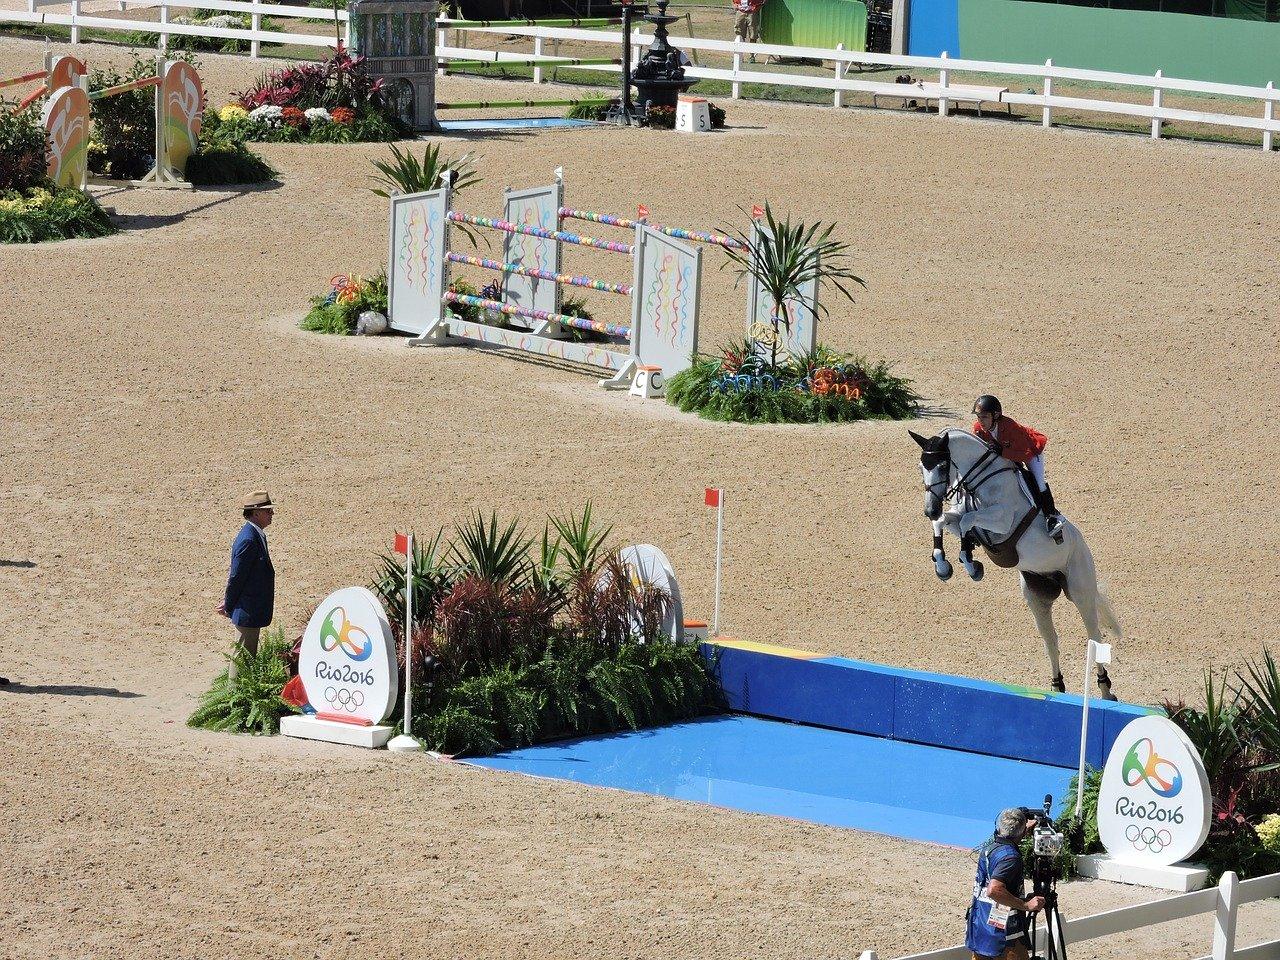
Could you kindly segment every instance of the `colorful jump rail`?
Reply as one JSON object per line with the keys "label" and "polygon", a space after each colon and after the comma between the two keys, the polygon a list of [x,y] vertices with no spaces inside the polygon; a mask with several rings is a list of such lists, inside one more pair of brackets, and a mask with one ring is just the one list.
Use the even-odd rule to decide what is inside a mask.
{"label": "colorful jump rail", "polygon": [[[506,192],[503,218],[467,215],[449,209],[450,188],[390,199],[389,302],[392,328],[417,335],[412,345],[448,345],[471,341],[596,366],[614,372],[600,384],[612,388],[631,387],[646,397],[661,390],[662,378],[689,367],[696,351],[701,252],[640,223],[634,229],[635,243],[608,241],[556,229],[563,185],[559,181],[547,187]],[[561,286],[581,287],[630,297],[631,326],[603,322],[565,314],[558,309]],[[560,270],[560,249],[573,246],[629,256],[633,267],[631,284],[567,274]],[[448,250],[449,227],[453,223],[504,233],[502,259],[492,259]],[[469,296],[449,290],[449,265],[468,265],[503,273],[502,299]],[[447,309],[450,304],[466,305],[517,322],[523,329],[463,319]],[[611,338],[610,342],[586,343],[571,339],[572,330],[585,330]]]}
{"label": "colorful jump rail", "polygon": [[525,235],[558,242],[627,254],[635,254],[635,245],[599,239],[569,232],[519,225],[503,219],[472,216],[450,211],[447,218],[452,221],[514,234]]}
{"label": "colorful jump rail", "polygon": [[0,80],[0,90],[35,82],[42,81],[38,87],[26,95],[12,110],[13,115],[19,113],[50,93],[66,87],[75,86],[86,70],[84,62],[72,56],[55,56],[47,53],[44,58],[45,68],[21,76]]}
{"label": "colorful jump rail", "polygon": [[[204,102],[203,89],[198,75],[188,63],[157,58],[156,75],[93,91],[89,91],[83,63],[76,61],[65,68],[65,76],[72,78],[59,88],[51,86],[64,75],[56,73],[58,65],[50,65],[48,85],[54,90],[44,107],[43,122],[49,146],[48,177],[57,185],[85,189],[91,180],[87,165],[92,103],[108,97],[148,88],[155,89],[155,165],[142,179],[128,182],[134,186],[170,188],[191,187],[183,178],[188,158],[197,150]],[[101,181],[116,185],[117,181]]]}
{"label": "colorful jump rail", "polygon": [[731,237],[707,231],[700,231],[649,223],[643,219],[631,219],[615,215],[562,207],[558,212],[560,219],[575,219],[628,229],[633,229],[639,225],[645,225],[666,235],[685,240],[716,245],[731,249],[746,250],[746,245]]}

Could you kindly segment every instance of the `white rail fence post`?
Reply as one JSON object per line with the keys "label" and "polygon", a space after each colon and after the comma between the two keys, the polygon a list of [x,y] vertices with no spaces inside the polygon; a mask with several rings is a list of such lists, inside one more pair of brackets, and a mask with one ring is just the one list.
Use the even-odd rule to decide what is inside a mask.
{"label": "white rail fence post", "polygon": [[[1163,91],[1161,87],[1156,85],[1153,90],[1153,112],[1151,128],[1151,137],[1154,139],[1159,139],[1161,135],[1161,127],[1162,123],[1160,115],[1160,111],[1162,104],[1162,95]],[[1163,77],[1162,70],[1157,70],[1155,74],[1155,78],[1157,85]]]}
{"label": "white rail fence post", "polygon": [[81,12],[81,4],[80,0],[71,0],[71,10],[72,22],[70,32],[70,40],[73,45],[80,43],[80,28],[78,24],[78,19]]}
{"label": "white rail fence post", "polygon": [[261,13],[256,10],[251,14],[251,27],[253,34],[251,41],[251,58],[260,58],[261,43],[258,34],[261,29]]}
{"label": "white rail fence post", "polygon": [[1218,886],[1218,902],[1216,914],[1212,954],[1213,960],[1232,960],[1235,952],[1236,928],[1239,901],[1238,880],[1237,875],[1232,871],[1227,871],[1223,875]]}
{"label": "white rail fence post", "polygon": [[[447,34],[446,32],[447,28],[438,25],[436,32],[436,49],[438,50],[446,45]],[[447,61],[442,60],[438,60],[438,64],[437,75],[441,76],[445,75],[446,71],[444,66]]]}
{"label": "white rail fence post", "polygon": [[162,0],[159,10],[159,19],[160,29],[158,43],[158,49],[162,52],[167,52],[169,41],[169,33],[165,28],[169,22],[169,10],[168,3]]}
{"label": "white rail fence post", "polygon": [[[843,80],[848,64],[842,60],[835,60],[835,79],[838,81]],[[835,89],[833,96],[833,106],[838,109],[843,107],[843,91],[839,89]],[[837,44],[836,51],[842,51],[845,49],[843,41]]]}
{"label": "white rail fence post", "polygon": [[[543,81],[542,66],[536,62],[533,68],[533,82],[540,85]],[[540,57],[543,55],[543,38],[539,36],[534,38],[534,57]]]}
{"label": "white rail fence post", "polygon": [[742,66],[742,53],[735,42],[735,48],[732,55],[732,68],[731,99],[739,99],[741,94],[741,85],[737,78]]}
{"label": "white rail fence post", "polygon": [[1051,110],[1049,99],[1052,95],[1052,77],[1047,71],[1052,68],[1053,64],[1052,59],[1048,59],[1045,64],[1046,70],[1043,86],[1043,94],[1045,101],[1042,111],[1042,125],[1045,129],[1052,127]]}
{"label": "white rail fence post", "polygon": [[[1265,121],[1270,122],[1274,119],[1274,101],[1268,98],[1264,103],[1264,111],[1263,116]],[[1273,147],[1273,133],[1269,128],[1263,132],[1262,146],[1265,151],[1270,152]],[[1269,94],[1276,88],[1274,82],[1268,82],[1266,88]]]}
{"label": "white rail fence post", "polygon": [[[939,78],[939,83],[938,114],[939,118],[945,118],[948,114],[949,105],[946,96],[947,89],[949,85],[949,76],[950,72],[945,65],[940,69]],[[948,59],[948,53],[944,51],[940,54],[940,58],[944,61]]]}

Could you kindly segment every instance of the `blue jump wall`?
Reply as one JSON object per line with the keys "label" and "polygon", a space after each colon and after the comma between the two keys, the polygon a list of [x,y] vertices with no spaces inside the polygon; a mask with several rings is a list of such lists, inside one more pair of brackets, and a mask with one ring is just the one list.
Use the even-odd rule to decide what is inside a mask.
{"label": "blue jump wall", "polygon": [[[729,708],[733,711],[886,738],[1070,768],[1078,766],[1082,697],[949,675],[893,668],[841,657],[827,657],[795,649],[723,639],[701,645],[723,686]],[[1147,707],[1091,699],[1086,761],[1099,769],[1123,727],[1134,719],[1157,712]]]}

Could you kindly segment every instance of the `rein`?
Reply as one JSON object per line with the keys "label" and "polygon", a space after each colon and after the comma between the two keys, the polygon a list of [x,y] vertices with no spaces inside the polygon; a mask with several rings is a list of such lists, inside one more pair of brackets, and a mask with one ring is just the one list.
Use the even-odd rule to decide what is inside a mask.
{"label": "rein", "polygon": [[[1005,472],[1016,472],[1018,468],[1013,465],[992,470],[972,481],[968,480],[965,474],[957,470],[957,480],[941,495],[944,501],[953,500],[956,494],[961,492],[970,497],[975,497],[979,488],[988,481]],[[976,473],[993,458],[1001,456],[995,448],[988,446],[986,451],[968,470],[969,477]],[[948,478],[954,462],[952,461],[949,446],[945,461],[947,468],[946,473]],[[928,485],[928,489],[932,493],[935,486],[946,484],[948,480],[944,479]]]}

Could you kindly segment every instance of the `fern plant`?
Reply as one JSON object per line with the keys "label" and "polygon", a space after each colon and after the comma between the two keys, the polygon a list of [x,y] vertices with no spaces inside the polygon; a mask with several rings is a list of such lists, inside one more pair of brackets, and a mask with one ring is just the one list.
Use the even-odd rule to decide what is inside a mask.
{"label": "fern plant", "polygon": [[214,681],[210,689],[201,696],[199,706],[186,722],[192,727],[227,732],[262,734],[276,734],[279,730],[280,717],[297,712],[281,698],[281,692],[290,677],[287,661],[290,644],[285,640],[282,629],[278,629],[262,634],[256,654],[241,646],[229,659],[236,667],[237,677],[232,681],[225,670]]}

